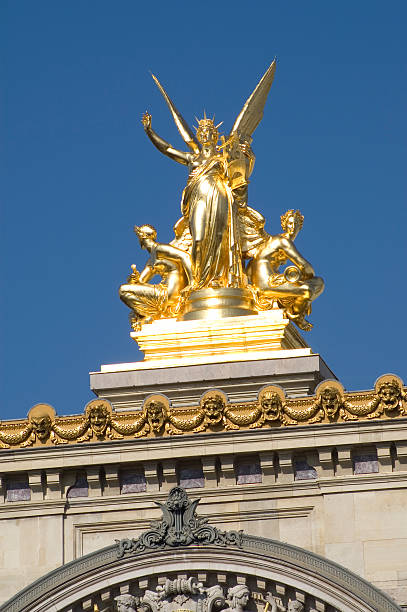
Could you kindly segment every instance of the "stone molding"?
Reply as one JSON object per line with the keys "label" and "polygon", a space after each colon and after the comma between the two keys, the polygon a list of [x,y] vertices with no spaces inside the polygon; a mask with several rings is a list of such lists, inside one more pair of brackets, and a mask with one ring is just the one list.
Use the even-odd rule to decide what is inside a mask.
{"label": "stone molding", "polygon": [[[98,589],[122,583],[130,577],[150,576],[155,573],[172,572],[172,564],[177,571],[212,570],[232,572],[277,580],[319,598],[343,612],[394,612],[400,609],[391,599],[368,582],[342,567],[315,554],[288,544],[245,534],[241,531],[221,531],[208,523],[208,519],[197,515],[196,508],[200,500],[190,500],[184,488],[175,486],[169,493],[165,503],[156,502],[162,513],[161,520],[152,522],[149,529],[143,532],[137,538],[116,540],[116,544],[71,562],[51,572],[24,589],[0,608],[1,612],[36,612],[77,607],[85,596],[88,602]],[[198,560],[195,568],[192,560]]]}
{"label": "stone molding", "polygon": [[175,549],[168,547],[155,551],[147,551],[117,559],[117,545],[110,546],[69,563],[51,572],[24,589],[0,608],[1,612],[36,612],[69,608],[77,601],[115,584],[120,584],[133,577],[139,577],[171,571],[187,571],[191,574],[209,569],[220,571],[232,571],[270,578],[325,599],[329,604],[344,612],[400,612],[401,608],[387,596],[368,582],[337,564],[300,548],[280,542],[243,534],[241,549],[194,545]]}
{"label": "stone molding", "polygon": [[68,466],[72,460],[72,465],[94,464],[97,457],[101,464],[114,464],[118,462],[117,452],[120,456],[120,463],[137,460],[144,461],[148,457],[152,460],[162,460],[170,450],[172,457],[202,456],[202,448],[206,449],[205,455],[250,452],[257,448],[261,451],[271,451],[327,447],[332,446],[368,444],[370,440],[386,444],[395,441],[406,446],[407,424],[407,417],[399,417],[395,419],[369,420],[356,422],[304,425],[295,427],[253,429],[249,430],[209,432],[200,435],[192,434],[185,434],[181,436],[165,436],[155,439],[154,444],[144,439],[125,439],[100,443],[72,444],[61,446],[48,446],[0,450],[3,472],[14,472],[32,469],[36,462],[41,465],[41,469],[54,470]]}
{"label": "stone molding", "polygon": [[[253,495],[270,495],[281,498],[287,490],[296,495],[319,495],[325,492],[348,492],[390,488],[397,489],[405,487],[407,418],[396,422],[390,421],[318,426],[275,430],[254,430],[250,432],[214,433],[198,436],[167,437],[147,446],[140,440],[81,445],[24,449],[3,451],[0,479],[1,484],[0,518],[60,514],[69,510],[69,514],[87,512],[97,504],[99,510],[125,509],[133,504],[147,504],[154,498],[163,499],[171,487],[177,484],[177,458],[203,457],[204,477],[199,493],[203,497],[228,498],[232,486],[235,499],[249,487]],[[42,490],[35,490],[30,501],[6,501],[7,479],[13,479],[15,473],[37,474],[40,469],[42,473]],[[236,485],[234,462],[251,453],[258,454],[263,482]],[[146,480],[146,491],[126,493],[120,492],[119,467],[144,469]],[[66,508],[67,478],[78,470],[89,471],[93,483],[87,497],[70,498]],[[352,454],[360,454],[367,445],[377,452],[377,473],[356,474],[352,467]],[[310,456],[316,468],[313,480],[295,480],[294,461],[297,454]],[[159,464],[165,464],[164,476],[160,481],[158,474]],[[109,482],[104,481],[103,470],[108,473]],[[338,457],[334,460],[335,451]]]}
{"label": "stone molding", "polygon": [[210,389],[203,394],[198,406],[174,407],[165,395],[158,393],[151,394],[145,399],[142,411],[115,412],[107,399],[100,398],[93,400],[86,405],[83,415],[57,417],[52,406],[45,404],[38,404],[31,409],[26,420],[4,422],[0,424],[0,449],[79,444],[147,438],[157,439],[192,434],[215,433],[232,433],[241,430],[292,428],[317,424],[330,426],[370,420],[394,420],[407,416],[407,392],[400,377],[390,374],[379,377],[373,391],[347,393],[339,381],[326,379],[317,387],[315,396],[290,399],[280,387],[269,385],[259,390],[257,401],[238,403],[229,402],[225,394],[220,389]]}

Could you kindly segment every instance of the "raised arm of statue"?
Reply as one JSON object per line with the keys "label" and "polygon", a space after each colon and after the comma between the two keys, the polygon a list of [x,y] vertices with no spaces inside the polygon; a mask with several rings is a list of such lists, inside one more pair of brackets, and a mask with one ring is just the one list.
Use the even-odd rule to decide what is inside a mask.
{"label": "raised arm of statue", "polygon": [[264,612],[280,612],[278,609],[276,600],[275,599],[272,595],[271,593],[267,593],[266,598],[266,605],[264,609]]}
{"label": "raised arm of statue", "polygon": [[151,124],[151,115],[146,111],[142,118],[142,123],[145,131],[147,135],[156,148],[161,152],[175,161],[184,165],[188,165],[192,159],[192,155],[187,152],[183,152],[176,149],[170,144],[163,139],[152,129]]}

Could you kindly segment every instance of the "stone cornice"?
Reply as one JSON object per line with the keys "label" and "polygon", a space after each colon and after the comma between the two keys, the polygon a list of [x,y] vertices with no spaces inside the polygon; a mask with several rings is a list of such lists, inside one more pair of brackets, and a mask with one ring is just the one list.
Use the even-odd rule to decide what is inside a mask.
{"label": "stone cornice", "polygon": [[257,402],[230,403],[222,391],[215,389],[207,391],[202,397],[199,405],[181,408],[171,406],[167,396],[156,393],[147,397],[142,410],[123,413],[116,413],[108,400],[101,398],[93,400],[85,407],[84,414],[62,417],[56,416],[53,408],[46,404],[38,404],[31,409],[26,420],[0,422],[0,445],[2,449],[2,457],[6,458],[8,449],[25,449],[30,447],[39,452],[51,448],[65,448],[89,445],[100,447],[100,443],[117,445],[140,438],[146,444],[158,444],[166,439],[171,440],[172,447],[177,445],[176,440],[183,438],[182,445],[192,433],[196,443],[201,436],[215,435],[225,440],[240,432],[251,433],[263,431],[273,434],[279,431],[296,431],[292,435],[298,438],[300,429],[317,427],[326,432],[335,429],[337,436],[344,426],[348,434],[354,427],[372,421],[385,423],[397,421],[398,427],[407,413],[407,393],[400,378],[394,375],[385,375],[377,379],[374,390],[363,392],[345,392],[339,381],[327,380],[318,385],[316,396],[288,399],[281,388],[270,385],[259,390]]}
{"label": "stone cornice", "polygon": [[[394,472],[385,474],[367,474],[340,476],[304,481],[295,481],[288,483],[279,483],[255,485],[245,485],[243,491],[237,487],[222,487],[199,489],[195,489],[194,493],[199,495],[203,502],[207,502],[212,506],[223,505],[229,502],[237,503],[246,501],[248,493],[258,500],[284,499],[304,498],[305,494],[307,499],[318,497],[327,493],[332,494],[336,493],[341,494],[348,492],[400,489],[405,489],[407,482],[407,472]],[[100,511],[111,511],[140,510],[151,509],[152,502],[165,500],[168,491],[157,492],[110,495],[69,499],[69,505],[63,497],[58,499],[16,502],[10,502],[0,505],[0,519],[21,518],[29,516],[60,515],[70,516],[81,515],[85,512]],[[212,511],[210,517],[212,522],[232,522],[246,514],[240,510],[236,515],[232,512],[230,517],[223,512],[217,513]],[[267,515],[278,514],[282,510],[272,508],[267,511]],[[134,520],[129,522],[134,525]]]}
{"label": "stone cornice", "polygon": [[77,465],[112,464],[131,462],[157,461],[166,458],[198,457],[221,454],[232,454],[277,451],[311,449],[321,449],[325,447],[368,445],[373,442],[389,443],[407,440],[407,417],[399,417],[395,419],[371,420],[358,422],[304,425],[293,428],[269,428],[184,435],[177,437],[169,436],[153,439],[132,439],[94,443],[77,444],[11,449],[3,449],[0,454],[1,462],[1,471],[7,472],[38,469],[61,469]]}

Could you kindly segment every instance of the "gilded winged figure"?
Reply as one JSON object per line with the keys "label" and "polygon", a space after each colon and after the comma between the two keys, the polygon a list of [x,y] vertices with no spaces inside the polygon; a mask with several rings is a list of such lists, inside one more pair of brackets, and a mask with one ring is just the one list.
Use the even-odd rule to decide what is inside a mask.
{"label": "gilded winged figure", "polygon": [[[136,229],[142,247],[150,251],[150,260],[142,273],[133,272],[127,284],[120,286],[120,297],[133,311],[137,325],[150,322],[155,318],[181,316],[189,295],[205,290],[224,297],[233,290],[249,293],[251,302],[260,311],[276,306],[285,309],[286,315],[304,330],[312,326],[303,318],[310,310],[310,303],[323,291],[323,281],[314,276],[313,268],[299,253],[293,243],[298,227],[277,236],[267,234],[263,215],[248,205],[248,183],[256,160],[251,147],[253,134],[262,119],[265,105],[274,77],[276,65],[273,61],[245,103],[226,138],[220,135],[214,120],[205,116],[198,121],[195,135],[155,75],[151,75],[167,104],[177,128],[188,150],[178,150],[153,130],[151,113],[145,112],[142,121],[147,136],[159,151],[173,160],[188,167],[188,179],[181,198],[181,217],[174,226],[175,237],[169,245],[156,243],[156,231],[145,224],[146,232]],[[279,267],[288,260],[293,263],[298,273],[294,280],[279,273]],[[162,275],[162,282],[155,284],[148,282],[155,274]],[[296,222],[289,218],[287,223]]]}
{"label": "gilded winged figure", "polygon": [[219,145],[219,133],[213,119],[205,117],[197,122],[196,137],[156,77],[153,77],[169,108],[179,131],[190,151],[179,151],[159,136],[152,128],[151,115],[146,112],[142,120],[146,134],[159,151],[181,164],[188,166],[189,172],[187,184],[182,194],[181,207],[182,217],[175,229],[179,236],[188,231],[191,237],[191,257],[193,277],[192,289],[211,287],[243,287],[244,281],[240,235],[248,224],[248,233],[253,232],[253,220],[247,221],[248,215],[246,210],[248,181],[254,165],[255,158],[250,145],[253,133],[262,118],[264,106],[274,77],[275,65],[274,60],[239,114],[226,141]]}

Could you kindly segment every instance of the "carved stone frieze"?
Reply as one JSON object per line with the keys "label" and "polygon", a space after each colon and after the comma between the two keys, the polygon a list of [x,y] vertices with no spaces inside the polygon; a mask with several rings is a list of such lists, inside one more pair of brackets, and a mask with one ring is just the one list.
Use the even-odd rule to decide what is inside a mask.
{"label": "carved stone frieze", "polygon": [[31,409],[26,420],[0,422],[0,448],[52,445],[126,439],[142,437],[156,437],[243,429],[272,428],[300,425],[326,424],[375,419],[393,419],[407,416],[407,391],[399,377],[391,373],[378,378],[372,391],[362,392],[346,392],[340,382],[333,380],[325,380],[318,386],[315,396],[289,399],[280,387],[269,385],[259,390],[257,402],[230,403],[222,390],[211,389],[203,395],[198,406],[182,407],[173,407],[166,396],[159,394],[150,395],[146,398],[142,411],[130,411],[125,413],[115,413],[109,401],[102,398],[94,399],[86,405],[83,415],[57,417],[53,407],[47,404],[38,404]]}
{"label": "carved stone frieze", "polygon": [[[245,612],[250,609],[249,600],[254,599],[247,584],[235,584],[226,588],[218,584],[206,586],[194,576],[189,577],[167,578],[156,586],[155,590],[147,589],[138,596],[127,594],[120,595],[114,598],[117,612]],[[296,599],[287,599],[287,606],[280,597],[264,590],[264,592],[256,591],[254,604],[257,611],[263,610],[267,612],[304,612],[304,605]]]}
{"label": "carved stone frieze", "polygon": [[216,585],[207,587],[195,577],[185,578],[167,579],[163,585],[158,585],[154,591],[150,590],[146,590],[140,599],[140,603],[137,612],[215,612],[226,607],[225,599],[222,586]]}

